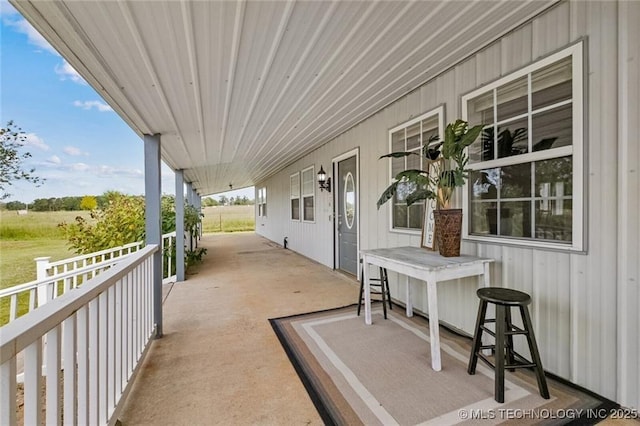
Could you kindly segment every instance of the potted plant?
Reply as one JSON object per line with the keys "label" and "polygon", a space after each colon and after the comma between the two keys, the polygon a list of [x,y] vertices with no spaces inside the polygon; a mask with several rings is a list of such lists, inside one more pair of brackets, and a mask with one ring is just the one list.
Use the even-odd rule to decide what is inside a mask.
{"label": "potted plant", "polygon": [[[482,131],[483,126],[479,125],[469,128],[468,123],[463,120],[459,119],[447,125],[444,137],[441,141],[438,136],[433,136],[423,148],[422,154],[426,160],[427,170],[414,169],[402,171],[396,175],[393,182],[381,195],[377,203],[378,209],[396,194],[399,184],[412,183],[413,191],[405,198],[408,206],[422,200],[436,199],[436,210],[434,214],[436,230],[436,238],[441,256],[459,256],[462,221],[462,209],[450,209],[450,202],[455,188],[463,186],[468,178],[468,171],[465,167],[468,163],[466,148],[476,140]],[[421,155],[414,152],[394,152],[379,158],[399,158],[411,155]]]}

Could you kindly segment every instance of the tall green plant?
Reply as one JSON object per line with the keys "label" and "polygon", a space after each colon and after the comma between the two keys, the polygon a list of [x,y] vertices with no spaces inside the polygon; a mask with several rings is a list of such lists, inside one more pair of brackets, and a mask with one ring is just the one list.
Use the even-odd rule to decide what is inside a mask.
{"label": "tall green plant", "polygon": [[391,184],[381,195],[377,202],[378,209],[397,194],[399,185],[410,185],[412,189],[405,199],[408,206],[422,200],[431,199],[437,200],[437,209],[445,209],[450,207],[450,202],[454,189],[464,185],[468,177],[466,148],[476,140],[484,127],[480,125],[469,128],[468,123],[460,119],[447,125],[444,137],[441,141],[438,136],[431,137],[420,154],[413,152],[395,152],[379,157],[382,158],[402,158],[411,155],[422,155],[427,165],[427,170],[415,169],[406,170],[397,174]]}

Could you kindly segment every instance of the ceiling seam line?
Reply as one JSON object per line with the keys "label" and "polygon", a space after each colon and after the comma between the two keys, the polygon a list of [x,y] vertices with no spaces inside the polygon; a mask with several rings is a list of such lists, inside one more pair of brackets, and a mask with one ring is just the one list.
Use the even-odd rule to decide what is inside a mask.
{"label": "ceiling seam line", "polygon": [[[416,2],[409,2],[404,8],[401,13],[397,15],[386,25],[384,30],[379,33],[369,47],[363,50],[354,61],[352,61],[340,78],[336,79],[330,87],[330,88],[325,91],[322,96],[315,101],[298,120],[297,123],[304,117],[308,116],[311,112],[322,100],[328,96],[329,92],[335,88],[339,82],[343,80],[356,65],[360,63],[377,44],[395,25],[410,8]],[[283,139],[291,132],[294,127],[290,127],[288,131],[280,138]],[[261,160],[259,160],[258,165],[265,161],[265,156],[263,155]],[[263,151],[259,148],[255,155],[256,157]],[[437,10],[443,7],[443,3],[440,3],[436,9]],[[370,73],[367,73],[360,77],[361,80]],[[390,51],[382,58],[389,56],[391,53],[391,48]],[[274,146],[266,153],[268,154],[273,151]],[[274,136],[272,133],[267,140]],[[309,126],[308,125],[302,130],[306,130]],[[415,28],[411,33],[416,32]],[[340,99],[345,96],[341,96],[337,99]],[[299,135],[303,131],[298,131]],[[436,12],[431,12],[430,15],[434,13]],[[403,39],[407,38],[406,35]],[[262,146],[267,146],[266,144]]]}
{"label": "ceiling seam line", "polygon": [[[438,76],[430,77],[426,82],[419,84],[411,90],[400,95],[391,94],[386,97],[392,97],[393,100],[385,104],[381,107],[376,105],[373,105],[364,112],[359,115],[364,117],[357,119],[355,123],[350,122],[346,123],[340,127],[340,131],[334,131],[332,136],[330,136],[330,140],[334,139],[350,129],[368,117],[372,114],[374,114],[382,108],[383,108],[398,100],[407,94],[418,89],[427,82]],[[510,14],[504,17],[503,20],[508,18],[512,15],[516,13],[526,6],[526,4],[520,8],[514,11],[510,12]],[[319,136],[314,138],[314,142],[310,142],[309,145],[313,145],[318,140],[322,138]],[[470,42],[468,42],[457,48],[454,52],[449,54],[448,57],[450,56],[462,47]],[[367,100],[363,101],[360,105],[366,104],[371,98],[370,96]],[[481,50],[486,47],[486,43],[483,47],[476,50],[474,52]],[[283,157],[287,160],[285,161],[290,161],[291,156],[287,157]],[[483,34],[489,30],[485,29],[482,33]],[[420,76],[416,76],[413,80],[418,79]],[[425,61],[429,58],[425,58],[420,63]],[[430,67],[430,69],[434,69],[435,65]],[[322,126],[317,126],[316,129],[320,128]],[[333,114],[330,118],[331,118],[337,114]],[[490,10],[484,14],[490,13]],[[443,62],[441,59],[438,63]],[[322,124],[326,123],[326,119]],[[397,91],[403,89],[398,89]]]}
{"label": "ceiling seam line", "polygon": [[191,73],[192,85],[199,131],[200,131],[200,137],[206,159],[207,157],[207,151],[204,124],[204,118],[202,104],[202,98],[200,94],[200,77],[198,71],[198,62],[197,55],[194,54],[195,50],[195,38],[193,32],[195,27],[193,24],[193,16],[191,8],[191,2],[181,1],[182,19],[184,27],[184,31],[187,43],[187,52],[189,59],[189,65]]}
{"label": "ceiling seam line", "polygon": [[184,150],[191,162],[194,162],[182,136],[175,117],[166,97],[165,91],[160,82],[155,68],[147,54],[145,54],[147,48],[143,41],[141,36],[133,22],[134,20],[130,9],[127,3],[121,0],[118,4],[124,16],[126,24],[130,30],[137,48],[142,60],[145,65],[159,96],[166,113],[167,113],[176,131],[177,138],[183,146]]}
{"label": "ceiling seam line", "polygon": [[[294,7],[295,1],[288,1],[285,12],[281,20],[275,40],[270,50],[268,58],[261,74],[260,82],[253,98],[240,134],[237,139],[241,141],[244,134],[248,123],[259,98],[263,90],[265,82],[273,67],[273,63],[281,45],[284,37],[285,31],[291,17]],[[239,145],[238,143],[233,151],[232,159],[236,155]],[[250,146],[247,151],[250,151]]]}
{"label": "ceiling seam line", "polygon": [[[401,78],[409,72],[408,69],[398,77],[392,82],[387,84],[384,88],[380,89],[374,94],[370,96],[359,104],[358,107],[368,104],[371,99],[374,98],[381,92]],[[430,70],[435,68],[437,64],[445,61],[445,59],[450,57],[467,45],[472,41],[468,40],[467,41],[448,54],[446,58],[439,60],[436,64],[429,67],[426,72]],[[347,108],[344,106],[339,110],[334,112],[331,116],[326,119],[311,132],[307,133],[310,135],[319,129],[323,128],[323,125],[335,117],[338,113]],[[419,87],[419,85],[412,89],[407,91],[400,88],[394,91],[395,92],[399,91],[404,94],[409,93]],[[367,111],[375,110],[376,106],[372,105],[364,112],[359,114],[367,116],[368,112]],[[509,18],[512,14],[516,13],[519,9],[508,14],[510,15],[505,16],[503,20]],[[316,140],[321,139],[325,136],[322,133],[315,138]],[[429,58],[425,58],[419,62],[418,61],[418,65],[426,61]],[[386,97],[396,97],[396,94],[391,93]],[[482,14],[485,15],[490,14],[492,9]],[[485,34],[489,29],[486,29],[479,34]],[[437,49],[440,50],[444,48],[444,45]],[[419,78],[418,76],[411,80],[415,80]],[[476,37],[474,40],[478,39],[480,37]],[[343,127],[347,125],[346,123]],[[498,6],[494,7],[497,8]]]}
{"label": "ceiling seam line", "polygon": [[[332,2],[330,8],[325,14],[320,24],[316,29],[310,42],[301,56],[298,60],[293,70],[290,74],[291,77],[296,75],[303,64],[305,59],[311,51],[313,46],[315,46],[319,38],[322,33],[322,29],[325,28],[329,21],[329,17],[332,16],[338,6],[338,2]],[[251,150],[260,133],[281,101],[284,95],[294,79],[295,78],[289,78],[284,87],[280,92],[279,96],[273,104],[270,110],[260,128],[256,133],[256,136],[250,144],[247,151]]]}
{"label": "ceiling seam line", "polygon": [[[330,67],[347,45],[347,41],[351,40],[359,28],[361,28],[363,24],[373,11],[377,3],[372,2],[367,10],[358,21],[357,25],[353,26],[347,37],[344,38],[339,48],[334,51],[330,59],[326,61],[318,73],[318,75],[323,75],[326,71]],[[286,114],[283,120],[281,120],[276,128],[272,133],[272,135],[277,132],[305,98],[310,91],[316,86],[315,81],[313,84],[309,85],[295,103]],[[255,138],[250,147],[252,147],[256,140]],[[255,153],[252,158],[252,159],[256,157]]]}
{"label": "ceiling seam line", "polygon": [[246,2],[243,0],[236,3],[236,12],[234,24],[233,47],[232,56],[227,74],[228,83],[226,92],[220,144],[219,153],[219,164],[222,164],[222,158],[225,141],[233,91],[233,87],[235,79],[235,70],[237,66],[238,57],[242,38],[241,29],[243,25],[246,8]]}

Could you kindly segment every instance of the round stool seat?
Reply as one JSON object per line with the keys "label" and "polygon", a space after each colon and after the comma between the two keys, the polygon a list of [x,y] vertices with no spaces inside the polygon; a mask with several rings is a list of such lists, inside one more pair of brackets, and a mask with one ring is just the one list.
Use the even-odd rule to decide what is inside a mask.
{"label": "round stool seat", "polygon": [[531,303],[531,297],[526,293],[508,288],[492,287],[487,287],[485,288],[481,288],[477,290],[477,295],[480,299],[491,303],[509,306],[524,306]]}

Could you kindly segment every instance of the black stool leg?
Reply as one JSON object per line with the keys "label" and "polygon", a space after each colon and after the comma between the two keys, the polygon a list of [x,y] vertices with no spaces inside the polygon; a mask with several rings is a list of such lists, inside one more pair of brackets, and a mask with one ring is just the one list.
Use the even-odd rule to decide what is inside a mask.
{"label": "black stool leg", "polygon": [[475,374],[476,367],[478,359],[478,353],[480,349],[482,340],[482,334],[483,332],[482,327],[484,324],[487,307],[487,302],[483,300],[480,300],[473,341],[471,355],[468,367],[468,374]]}
{"label": "black stool leg", "polygon": [[526,306],[521,306],[520,308],[524,323],[525,329],[527,332],[527,339],[533,363],[536,363],[536,376],[539,388],[540,394],[544,399],[549,399],[550,397],[540,357],[538,350],[531,319],[528,310]]}
{"label": "black stool leg", "polygon": [[382,300],[384,319],[387,319],[387,310],[386,297],[385,282],[383,272],[383,268],[379,267],[380,277],[380,289]]}
{"label": "black stool leg", "polygon": [[495,357],[495,400],[500,403],[504,403],[504,375],[505,353],[505,329],[506,323],[505,312],[506,306],[498,304],[496,306]]}
{"label": "black stool leg", "polygon": [[359,295],[357,312],[357,316],[359,316],[361,311],[362,301],[364,286],[363,267],[361,267],[360,287],[359,291]]}
{"label": "black stool leg", "polygon": [[[509,333],[513,330],[511,314],[511,309],[510,305],[505,307],[506,329],[508,333],[506,336],[506,365],[513,365],[515,361],[514,352],[513,335]],[[516,368],[509,368],[508,371],[514,372]]]}
{"label": "black stool leg", "polygon": [[384,281],[383,279],[384,286],[386,287],[388,306],[389,304],[389,309],[392,310],[392,304],[389,286],[388,275],[387,269],[385,268],[381,268],[381,280],[384,275]]}

